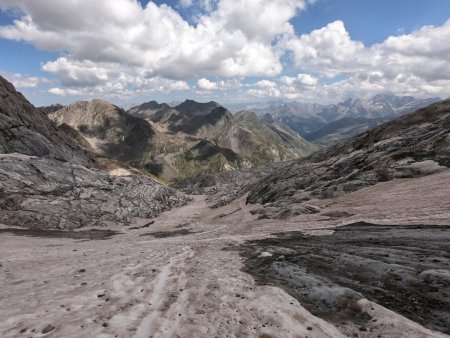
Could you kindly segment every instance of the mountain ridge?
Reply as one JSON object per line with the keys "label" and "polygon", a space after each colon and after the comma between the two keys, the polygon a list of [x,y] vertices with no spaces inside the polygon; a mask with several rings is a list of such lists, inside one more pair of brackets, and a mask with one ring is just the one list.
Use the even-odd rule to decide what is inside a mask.
{"label": "mountain ridge", "polygon": [[302,157],[316,149],[288,128],[278,123],[269,124],[255,116],[255,123],[247,123],[244,118],[233,116],[227,109],[212,101],[204,103],[187,100],[173,108],[165,104],[151,101],[132,108],[127,111],[102,100],[94,100],[89,102],[83,101],[74,103],[48,116],[59,125],[66,124],[78,131],[90,144],[92,149],[100,155],[116,159],[145,170],[167,181],[171,181],[209,172],[217,172]]}
{"label": "mountain ridge", "polygon": [[[378,94],[368,98],[349,98],[335,104],[326,104],[276,101],[267,103],[265,107],[260,105],[253,109],[260,117],[268,113],[275,119],[288,126],[307,140],[322,147],[326,147],[348,138],[391,119],[416,110],[443,99],[439,98],[417,99],[411,96],[397,96],[393,94]],[[319,130],[329,130],[328,135],[315,136],[320,134]]]}

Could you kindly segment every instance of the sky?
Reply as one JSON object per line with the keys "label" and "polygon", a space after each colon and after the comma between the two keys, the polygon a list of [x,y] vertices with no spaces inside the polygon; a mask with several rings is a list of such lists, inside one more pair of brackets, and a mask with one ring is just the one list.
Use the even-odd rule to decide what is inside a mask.
{"label": "sky", "polygon": [[275,100],[293,100],[305,102],[334,103],[350,97],[363,97],[383,93],[421,97],[450,97],[450,0],[153,0],[63,0],[0,0],[0,72],[36,106],[101,98],[122,106],[153,100],[168,102],[181,101],[188,98],[203,101],[215,100],[221,103],[253,102]]}

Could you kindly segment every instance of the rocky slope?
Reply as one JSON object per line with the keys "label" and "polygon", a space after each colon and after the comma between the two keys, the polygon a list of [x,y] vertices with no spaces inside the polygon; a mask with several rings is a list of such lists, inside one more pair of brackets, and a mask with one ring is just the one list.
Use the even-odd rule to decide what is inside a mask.
{"label": "rocky slope", "polygon": [[16,91],[13,85],[0,76],[0,153],[11,153],[15,152],[32,156],[44,156],[65,161],[71,160],[77,163],[91,166],[92,162],[88,155],[65,133],[60,131],[45,115],[37,110],[27,101],[23,95]]}
{"label": "rocky slope", "polygon": [[313,198],[327,198],[343,194],[384,181],[402,178],[423,176],[443,171],[450,167],[450,99],[429,106],[381,125],[370,131],[361,134],[327,149],[319,151],[306,158],[282,164],[278,166],[267,165],[263,170],[233,173],[228,174],[228,179],[201,177],[180,183],[176,186],[188,192],[221,191],[214,199],[217,206],[225,204],[237,197],[249,192],[247,203],[261,203],[265,207],[255,212],[262,218],[284,218],[303,213],[314,213],[320,210],[313,205],[309,205],[307,201]]}
{"label": "rocky slope", "polygon": [[310,133],[307,137],[320,147],[325,148],[328,146],[332,145],[368,130],[370,130],[391,119],[387,117],[381,118],[375,118],[353,117],[347,116],[349,117],[343,117],[330,122]]}
{"label": "rocky slope", "polygon": [[66,124],[80,132],[89,142],[92,148],[98,153],[112,158],[128,162],[140,162],[144,160],[151,145],[161,142],[161,136],[147,123],[143,120],[132,116],[128,114],[120,108],[102,100],[94,100],[90,102],[84,101],[77,102],[50,114],[49,117],[58,125]]}
{"label": "rocky slope", "polygon": [[364,131],[369,130],[389,120],[418,109],[440,100],[439,98],[419,99],[409,96],[397,96],[390,94],[379,94],[372,97],[361,99],[348,99],[342,102],[335,104],[326,105],[318,104],[308,104],[297,102],[274,102],[270,103],[265,107],[257,107],[253,110],[261,116],[268,113],[297,132],[307,140],[322,147],[326,147],[335,144],[340,141],[356,135]]}
{"label": "rocky slope", "polygon": [[10,225],[34,228],[50,228],[73,229],[85,226],[99,226],[108,224],[108,222],[128,224],[135,218],[152,218],[164,211],[174,207],[182,205],[189,199],[177,192],[143,176],[132,176],[120,177],[112,176],[95,169],[91,169],[69,162],[64,162],[48,159],[21,155],[17,154],[0,154],[0,223]]}
{"label": "rocky slope", "polygon": [[259,119],[255,113],[247,111],[242,111],[236,114],[236,124],[243,130],[248,131],[251,135],[242,134],[239,138],[241,151],[255,163],[260,164],[264,164],[272,162],[290,160],[303,157],[317,150],[316,147],[302,138],[295,132],[288,127],[277,121],[267,119]]}
{"label": "rocky slope", "polygon": [[421,109],[415,112],[401,117],[323,151],[317,152],[305,159],[293,162],[280,170],[264,178],[253,185],[248,198],[248,203],[261,203],[273,209],[274,215],[290,214],[293,209],[297,208],[301,209],[300,203],[313,197],[325,198],[338,195],[359,189],[379,182],[399,178],[418,177],[443,171],[450,167],[450,100],[446,100]]}
{"label": "rocky slope", "polygon": [[128,223],[135,217],[150,218],[171,207],[184,204],[189,198],[148,178],[140,176],[118,177],[109,175],[93,167],[93,162],[88,153],[81,149],[66,133],[62,133],[44,114],[36,109],[8,82],[0,76],[0,223],[10,225],[39,228],[57,228],[70,229],[86,226],[103,225],[107,222]]}

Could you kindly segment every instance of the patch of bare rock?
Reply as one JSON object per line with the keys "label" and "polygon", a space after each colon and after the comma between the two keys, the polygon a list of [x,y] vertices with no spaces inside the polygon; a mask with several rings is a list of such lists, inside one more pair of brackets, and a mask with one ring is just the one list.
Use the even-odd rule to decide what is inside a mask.
{"label": "patch of bare rock", "polygon": [[260,284],[279,286],[299,300],[312,314],[343,327],[356,325],[363,331],[371,330],[378,325],[364,310],[360,302],[364,298],[381,305],[431,329],[450,334],[450,314],[448,310],[450,306],[450,226],[422,226],[378,225],[360,222],[337,228],[332,235],[316,236],[306,235],[300,232],[279,233],[273,238],[249,241],[240,250],[245,259],[245,270],[254,275]]}

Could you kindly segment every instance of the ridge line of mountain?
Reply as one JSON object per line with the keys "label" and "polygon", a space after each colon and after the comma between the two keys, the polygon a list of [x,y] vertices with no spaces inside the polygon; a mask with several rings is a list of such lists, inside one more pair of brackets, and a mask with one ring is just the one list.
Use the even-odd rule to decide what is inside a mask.
{"label": "ridge line of mountain", "polygon": [[132,108],[126,112],[119,107],[105,101],[96,99],[91,101],[79,101],[47,115],[58,125],[67,125],[78,132],[89,144],[91,150],[98,155],[121,161],[149,173],[166,181],[173,181],[209,172],[218,172],[302,157],[317,149],[286,126],[265,121],[255,116],[248,121],[249,117],[232,115],[227,109],[214,102],[201,103],[188,99],[174,108],[152,101]]}

